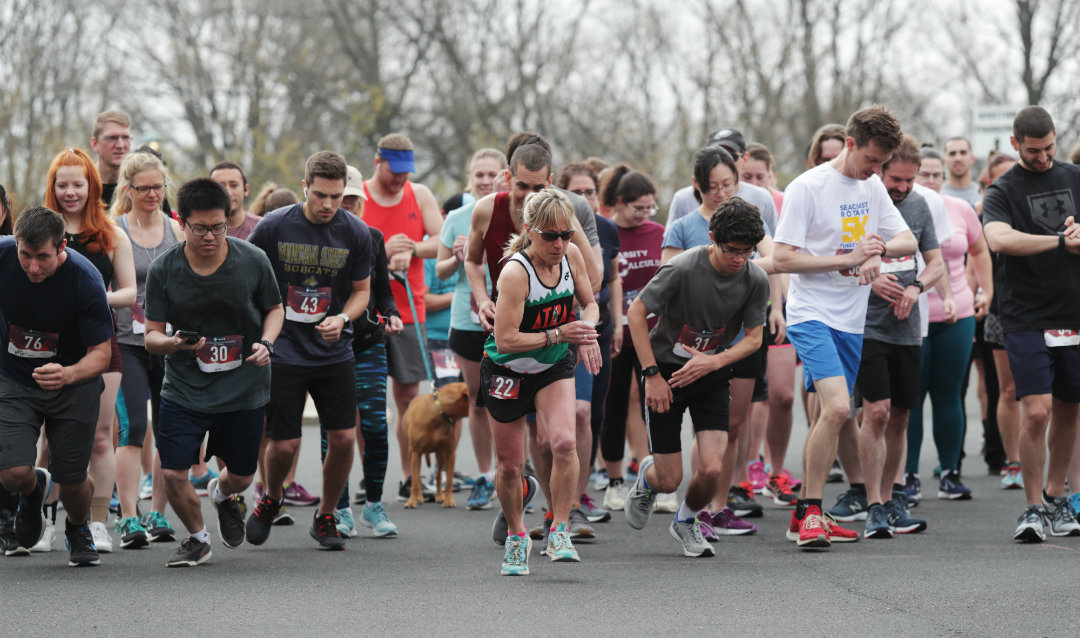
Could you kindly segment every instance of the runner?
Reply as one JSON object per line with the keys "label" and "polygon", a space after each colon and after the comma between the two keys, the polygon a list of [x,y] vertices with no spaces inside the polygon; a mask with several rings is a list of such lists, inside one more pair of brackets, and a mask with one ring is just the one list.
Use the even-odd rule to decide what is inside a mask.
{"label": "runner", "polygon": [[857,540],[857,533],[842,528],[823,516],[820,498],[836,452],[837,435],[849,413],[850,397],[858,367],[870,284],[879,272],[881,257],[899,257],[914,253],[918,245],[876,174],[901,140],[900,123],[882,107],[876,106],[853,113],[848,123],[843,151],[836,158],[801,175],[785,191],[785,210],[777,232],[774,264],[778,272],[792,272],[788,303],[788,335],[803,363],[806,388],[819,394],[819,417],[812,425],[803,450],[804,470],[800,498],[791,519],[787,535],[805,548],[828,547],[832,541]]}
{"label": "runner", "polygon": [[[681,543],[685,557],[714,556],[713,550],[702,534],[700,520],[709,515],[705,509],[717,493],[728,440],[728,390],[734,364],[760,349],[769,293],[767,274],[749,260],[766,234],[759,213],[753,206],[736,197],[720,205],[709,222],[709,246],[696,246],[665,263],[630,306],[628,314],[630,333],[642,368],[647,425],[652,455],[642,459],[638,477],[624,505],[628,525],[641,530],[650,518],[657,492],[675,493],[683,477],[680,432],[684,411],[690,410],[697,450],[696,468],[670,527],[670,534]],[[651,311],[660,317],[655,327],[649,331],[646,318]],[[736,345],[728,347],[741,328],[746,334]]]}
{"label": "runner", "polygon": [[[146,282],[146,349],[152,354],[165,355],[165,370],[156,440],[169,501],[190,534],[165,564],[169,567],[197,566],[211,557],[210,541],[195,488],[188,479],[188,470],[198,459],[203,441],[207,434],[206,457],[217,456],[227,466],[210,482],[209,495],[218,518],[218,533],[226,547],[237,548],[245,541],[244,509],[237,495],[247,489],[255,473],[265,405],[270,397],[270,358],[284,315],[272,268],[263,253],[245,242],[225,237],[230,201],[228,192],[211,179],[197,179],[183,185],[178,191],[178,210],[186,240],[151,263]],[[167,336],[167,322],[178,330]]]}
{"label": "runner", "polygon": [[972,171],[975,161],[970,142],[962,137],[952,137],[945,142],[946,165],[948,170],[948,180],[941,188],[941,194],[954,197],[965,201],[973,207],[980,199],[980,193],[978,185],[973,180]]}
{"label": "runner", "polygon": [[408,500],[412,482],[408,441],[401,422],[409,404],[419,391],[419,382],[426,379],[420,339],[426,340],[426,307],[424,303],[424,259],[436,256],[439,233],[443,222],[439,207],[431,191],[425,186],[409,181],[409,175],[416,171],[412,141],[400,134],[389,134],[378,141],[374,173],[364,184],[365,201],[364,213],[367,224],[383,232],[390,272],[404,272],[412,295],[412,305],[416,310],[416,317],[412,313],[405,285],[394,277],[390,283],[405,329],[387,341],[388,365],[397,417],[396,429],[403,479],[398,492],[398,501]]}
{"label": "runner", "polygon": [[349,324],[367,308],[371,259],[370,235],[364,222],[338,209],[346,186],[347,166],[339,154],[323,150],[308,158],[303,183],[307,201],[267,214],[248,239],[269,256],[285,306],[285,323],[275,357],[267,415],[266,435],[270,439],[264,460],[267,476],[266,491],[247,520],[247,539],[255,545],[264,544],[282,504],[284,481],[298,450],[306,395],[310,392],[321,422],[328,429],[328,453],[323,466],[322,496],[309,533],[325,550],[345,550],[334,515],[339,496],[346,485],[354,456],[356,372],[352,349],[353,331]]}
{"label": "runner", "polygon": [[[109,366],[112,320],[101,275],[87,259],[66,248],[63,217],[45,207],[24,210],[14,227],[14,238],[0,237],[0,277],[5,283],[0,289],[0,337],[8,344],[0,352],[0,488],[19,493],[19,503],[13,526],[17,549],[6,554],[25,554],[42,539],[46,527],[42,506],[56,481],[66,514],[65,533],[70,552],[69,566],[101,565],[89,527],[89,513],[94,484],[87,474],[103,386],[100,376]],[[36,441],[43,425],[52,453],[51,471],[34,467]]]}
{"label": "runner", "polygon": [[[18,493],[0,487],[0,551],[7,555],[9,551],[13,553],[17,552],[19,549],[14,530],[14,519],[18,504]],[[0,183],[0,236],[7,236],[12,234],[13,228],[11,206],[4,186]]]}
{"label": "runner", "polygon": [[[487,338],[481,369],[481,397],[497,425],[492,428],[497,459],[496,486],[508,526],[503,575],[527,575],[531,542],[519,513],[522,509],[525,415],[535,410],[539,435],[549,442],[552,453],[550,508],[554,514],[545,552],[555,562],[581,560],[570,538],[568,522],[578,471],[575,449],[573,382],[575,360],[585,361],[591,375],[599,371],[600,355],[595,327],[599,314],[579,248],[570,244],[576,225],[569,198],[551,189],[544,189],[526,198],[522,212],[523,233],[514,235],[504,254],[506,265],[497,283],[498,297],[494,333]],[[573,322],[571,309],[575,296],[582,307],[581,319]]]}
{"label": "runner", "polygon": [[102,183],[101,199],[107,207],[111,205],[117,187],[120,168],[123,161],[131,149],[132,135],[131,137],[130,119],[126,113],[116,110],[105,110],[97,116],[90,141],[91,146],[97,157],[97,167]]}
{"label": "runner", "polygon": [[[164,376],[164,358],[146,351],[145,284],[150,264],[169,249],[185,239],[177,222],[162,211],[167,174],[164,164],[152,154],[132,153],[125,158],[119,173],[118,195],[115,199],[109,213],[131,241],[137,287],[136,298],[130,307],[116,310],[116,329],[124,371],[116,404],[120,436],[118,486],[123,511],[134,511],[135,503],[124,505],[132,496],[131,474],[139,467],[136,449],[153,444],[148,428],[146,403],[149,396],[152,422],[158,424],[161,388]],[[163,542],[174,540],[175,531],[165,516],[167,494],[160,470],[160,456],[155,449],[152,462],[150,510],[139,520],[149,540]]]}
{"label": "runner", "polygon": [[464,192],[456,194],[445,201],[442,206],[442,213],[444,218],[451,212],[473,203],[479,199],[497,191],[496,185],[502,173],[506,167],[506,158],[502,152],[493,148],[482,148],[474,152],[470,160],[466,187]]}
{"label": "runner", "polygon": [[894,533],[922,532],[926,527],[925,521],[910,517],[903,484],[899,482],[906,450],[906,434],[909,413],[919,406],[919,365],[923,354],[918,299],[924,289],[937,285],[948,286],[943,259],[929,208],[924,198],[912,191],[920,163],[919,147],[912,137],[904,136],[891,158],[882,165],[881,180],[916,240],[926,266],[918,272],[915,256],[882,259],[881,272],[872,283],[865,324],[861,361],[856,383],[863,407],[862,425],[858,434],[858,448],[863,485],[852,485],[857,489],[862,486],[868,506],[868,515],[864,538],[891,538]]}
{"label": "runner", "polygon": [[[50,166],[44,200],[46,208],[60,212],[64,218],[67,247],[83,255],[97,268],[109,290],[106,296],[111,309],[127,308],[135,300],[136,280],[132,257],[132,246],[127,236],[107,216],[101,197],[101,184],[96,167],[88,155],[79,149],[68,149],[55,156]],[[106,528],[114,483],[126,488],[115,530],[121,537],[120,544],[122,548],[138,548],[148,543],[145,530],[140,523],[135,509],[140,448],[133,448],[134,453],[114,451],[114,420],[116,416],[116,397],[121,384],[122,361],[115,333],[111,343],[111,360],[109,368],[102,376],[105,388],[101,398],[93,453],[90,460],[90,472],[95,484],[95,494],[91,503],[91,530],[99,551],[112,551],[112,541]],[[51,546],[56,510],[54,503],[44,543]],[[39,465],[46,466],[48,462],[48,445],[44,443],[39,458]],[[129,445],[128,437],[118,439],[119,450]],[[121,466],[124,470],[123,478],[117,474]]]}
{"label": "runner", "polygon": [[246,239],[261,218],[245,211],[243,206],[244,200],[249,193],[250,187],[247,181],[246,176],[241,166],[232,162],[223,161],[215,165],[209,173],[209,177],[226,189],[229,194],[230,202],[227,236]]}
{"label": "runner", "polygon": [[1080,324],[1074,303],[1080,291],[1080,225],[1075,224],[1076,202],[1080,201],[1080,167],[1055,161],[1056,131],[1051,115],[1039,106],[1021,108],[1014,120],[1011,142],[1020,161],[988,188],[982,204],[984,229],[991,250],[999,254],[1000,309],[1004,332],[1004,343],[1016,384],[1016,396],[1021,402],[1020,458],[1027,505],[1018,522],[1013,539],[1024,542],[1043,542],[1048,521],[1051,536],[1080,535],[1080,527],[1066,499],[1064,481],[1074,445],[1080,404]]}
{"label": "runner", "polygon": [[811,139],[805,162],[805,168],[809,170],[824,163],[832,161],[844,149],[846,136],[845,127],[840,124],[831,123],[822,126],[816,130]]}

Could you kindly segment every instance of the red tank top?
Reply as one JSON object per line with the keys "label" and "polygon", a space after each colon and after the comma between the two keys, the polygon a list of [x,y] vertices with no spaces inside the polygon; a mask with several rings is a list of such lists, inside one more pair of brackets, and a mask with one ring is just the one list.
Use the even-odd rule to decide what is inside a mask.
{"label": "red tank top", "polygon": [[484,240],[485,253],[493,287],[496,292],[498,278],[506,262],[502,256],[511,235],[518,233],[510,214],[510,192],[498,192],[495,197],[492,214]]}
{"label": "red tank top", "polygon": [[[364,190],[367,199],[363,211],[363,221],[369,225],[380,230],[386,239],[401,232],[418,243],[423,240],[425,232],[421,211],[414,194],[411,182],[406,182],[403,189],[401,201],[394,206],[386,207],[378,204],[372,196],[365,181]],[[416,309],[417,319],[413,319],[405,286],[391,276],[391,289],[403,322],[410,325],[416,321],[426,322],[426,309],[424,303],[425,280],[423,259],[415,257],[411,261],[407,273],[407,277]]]}

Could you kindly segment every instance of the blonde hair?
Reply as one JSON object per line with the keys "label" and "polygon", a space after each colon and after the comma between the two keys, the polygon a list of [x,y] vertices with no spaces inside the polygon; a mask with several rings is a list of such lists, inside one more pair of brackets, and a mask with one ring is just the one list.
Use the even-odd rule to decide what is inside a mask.
{"label": "blonde hair", "polygon": [[[523,222],[528,229],[555,228],[561,220],[574,229],[574,214],[571,202],[562,192],[549,188],[528,195],[525,200],[523,211]],[[531,243],[527,231],[511,236],[504,251],[504,259],[527,248]]]}
{"label": "blonde hair", "polygon": [[508,164],[506,156],[499,150],[492,148],[481,148],[474,153],[471,158],[469,163],[466,187],[466,191],[475,195],[473,180],[473,174],[476,161],[481,159],[488,158],[495,160],[501,168],[506,168]]}
{"label": "blonde hair", "polygon": [[109,211],[110,217],[119,218],[132,210],[131,200],[126,196],[130,188],[131,180],[139,173],[145,170],[156,170],[161,173],[163,181],[167,187],[169,183],[166,169],[164,163],[151,153],[141,152],[134,152],[125,157],[120,167],[116,192]]}

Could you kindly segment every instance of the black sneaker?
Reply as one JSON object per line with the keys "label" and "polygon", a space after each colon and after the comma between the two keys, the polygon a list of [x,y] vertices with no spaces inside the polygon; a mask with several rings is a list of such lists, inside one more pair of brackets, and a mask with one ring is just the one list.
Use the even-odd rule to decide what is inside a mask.
{"label": "black sneaker", "polygon": [[18,543],[15,537],[14,520],[14,512],[5,509],[0,511],[0,553],[7,555],[13,555],[18,553]]}
{"label": "black sneaker", "polygon": [[278,511],[277,515],[274,517],[272,525],[276,526],[289,526],[295,524],[295,519],[284,504],[282,505]]}
{"label": "black sneaker", "polygon": [[319,543],[320,549],[327,550],[345,550],[345,541],[341,536],[337,528],[337,520],[333,514],[328,514],[320,515],[316,512],[309,534]]}
{"label": "black sneaker", "polygon": [[19,547],[30,549],[39,542],[44,534],[46,520],[43,510],[43,502],[51,489],[51,475],[47,470],[40,468],[35,468],[37,485],[32,495],[28,497],[20,493],[19,504],[14,523],[16,540]]}
{"label": "black sneaker", "polygon": [[246,525],[246,540],[254,545],[261,545],[267,540],[273,523],[282,505],[268,495],[264,494],[247,520]]}
{"label": "black sneaker", "polygon": [[838,459],[834,459],[834,462],[829,471],[826,481],[828,483],[833,483],[844,482],[844,473]]}
{"label": "black sneaker", "polygon": [[727,505],[739,518],[754,518],[763,516],[763,507],[754,500],[747,489],[741,486],[732,486],[729,490]]}
{"label": "black sneaker", "polygon": [[66,544],[70,552],[68,566],[74,567],[95,566],[101,566],[100,558],[92,537],[88,524],[84,523],[83,525],[75,527],[65,524]]}
{"label": "black sneaker", "polygon": [[359,505],[366,504],[367,500],[366,495],[366,489],[362,478],[355,493],[353,503]]}
{"label": "black sneaker", "polygon": [[219,478],[213,478],[208,485],[208,492],[212,506],[217,511],[218,531],[223,543],[229,548],[236,548],[242,545],[245,539],[245,523],[244,518],[246,507],[240,497],[234,494],[229,496],[225,501],[219,503],[214,499],[218,485]]}
{"label": "black sneaker", "polygon": [[[398,502],[406,502],[411,498],[412,482],[412,477],[410,477],[403,482],[399,482],[399,490],[397,498]],[[433,503],[435,499],[435,493],[433,488],[425,483],[421,483],[421,490],[424,503]]]}
{"label": "black sneaker", "polygon": [[199,565],[207,561],[212,555],[210,543],[198,541],[190,536],[184,540],[176,551],[169,559],[166,564],[167,567],[191,567]]}
{"label": "black sneaker", "polygon": [[[526,474],[523,478],[524,489],[522,517],[524,517],[526,511],[530,503],[538,492],[540,488],[539,482],[534,475]],[[506,540],[508,533],[508,524],[500,505],[500,510],[493,524],[492,537],[494,542],[501,546],[505,545]]]}

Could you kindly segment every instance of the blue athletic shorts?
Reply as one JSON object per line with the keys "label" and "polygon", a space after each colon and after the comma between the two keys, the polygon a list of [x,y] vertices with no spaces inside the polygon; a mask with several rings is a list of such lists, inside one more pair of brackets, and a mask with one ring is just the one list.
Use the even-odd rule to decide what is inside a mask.
{"label": "blue athletic shorts", "polygon": [[808,392],[815,392],[813,381],[840,376],[845,377],[849,395],[853,392],[859,369],[863,335],[835,330],[820,321],[810,321],[788,326],[788,336],[803,364],[804,372],[804,383]]}
{"label": "blue athletic shorts", "polygon": [[1055,399],[1072,403],[1080,403],[1080,345],[1048,347],[1042,331],[1030,330],[1004,334],[1003,340],[1015,381],[1015,399],[1020,400],[1023,396],[1049,394]]}
{"label": "blue athletic shorts", "polygon": [[155,440],[163,468],[177,470],[189,468],[197,463],[201,444],[208,433],[205,461],[215,456],[221,459],[232,474],[239,476],[250,476],[256,472],[264,421],[264,409],[239,410],[226,413],[205,413],[192,410],[162,398],[160,409],[160,419]]}

